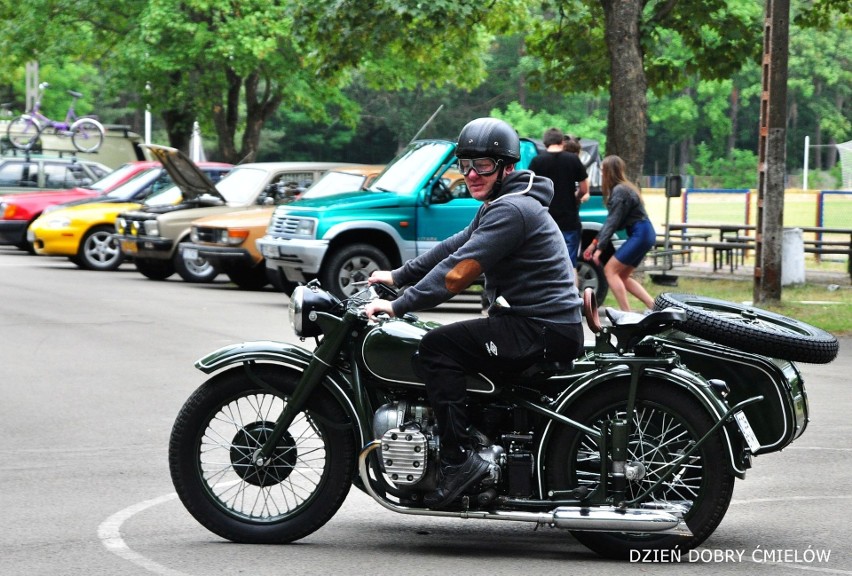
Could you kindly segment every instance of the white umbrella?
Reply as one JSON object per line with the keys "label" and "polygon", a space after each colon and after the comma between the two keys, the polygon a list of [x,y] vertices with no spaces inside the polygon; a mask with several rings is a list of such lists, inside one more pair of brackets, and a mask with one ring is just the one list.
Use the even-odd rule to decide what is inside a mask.
{"label": "white umbrella", "polygon": [[206,158],[202,144],[202,139],[198,122],[196,121],[193,125],[190,146],[190,157],[195,163],[206,161]]}

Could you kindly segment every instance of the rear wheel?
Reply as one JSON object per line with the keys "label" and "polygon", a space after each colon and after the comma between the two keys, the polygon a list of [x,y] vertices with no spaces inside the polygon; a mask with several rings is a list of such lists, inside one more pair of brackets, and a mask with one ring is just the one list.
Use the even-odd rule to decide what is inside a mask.
{"label": "rear wheel", "polygon": [[174,274],[175,270],[171,260],[166,260],[143,258],[136,257],[134,260],[137,270],[145,277],[153,280],[164,280]]}
{"label": "rear wheel", "polygon": [[243,266],[224,266],[224,271],[230,280],[240,288],[246,290],[258,290],[264,288],[269,282],[266,271],[265,262],[261,261],[260,263],[250,268]]}
{"label": "rear wheel", "polygon": [[602,267],[591,261],[586,261],[579,257],[576,268],[578,289],[581,295],[586,288],[592,288],[595,292],[598,303],[603,303],[608,293],[608,284]]}
{"label": "rear wheel", "polygon": [[38,139],[42,128],[38,122],[30,115],[24,114],[12,120],[7,127],[7,137],[12,146],[18,149],[25,150],[30,150]]}
{"label": "rear wheel", "polygon": [[[673,477],[663,483],[649,499],[645,506],[674,506],[684,511],[684,518],[693,535],[688,537],[674,535],[642,533],[572,532],[578,541],[604,557],[627,558],[631,550],[658,549],[693,549],[709,537],[721,521],[730,503],[734,485],[734,477],[726,464],[728,457],[720,435],[715,433],[680,468]],[[638,389],[628,444],[628,462],[640,471],[636,478],[628,482],[626,497],[632,499],[653,485],[665,471],[668,465],[687,451],[714,425],[708,413],[683,389],[663,382],[646,382]],[[548,490],[568,490],[583,486],[593,489],[600,483],[600,458],[596,442],[584,432],[568,427],[561,427],[550,441],[547,456],[547,472]],[[567,415],[571,418],[594,429],[600,429],[604,420],[626,417],[625,409],[628,387],[626,382],[600,387],[579,400]]]}
{"label": "rear wheel", "polygon": [[106,271],[116,270],[124,260],[119,244],[113,236],[114,228],[109,226],[100,226],[92,229],[86,233],[79,247],[77,256],[72,260],[84,269]]}
{"label": "rear wheel", "polygon": [[270,434],[298,381],[299,373],[268,365],[256,365],[253,369],[262,380],[274,383],[280,394],[254,384],[247,379],[242,367],[234,368],[213,377],[194,392],[183,406],[174,424],[169,445],[169,465],[174,486],[185,507],[206,528],[222,537],[236,542],[262,544],[291,542],[314,532],[327,522],[341,506],[351,486],[355,461],[355,446],[351,429],[339,424],[348,420],[346,413],[330,395],[322,392],[314,394],[300,410],[265,464],[258,464],[253,457]]}

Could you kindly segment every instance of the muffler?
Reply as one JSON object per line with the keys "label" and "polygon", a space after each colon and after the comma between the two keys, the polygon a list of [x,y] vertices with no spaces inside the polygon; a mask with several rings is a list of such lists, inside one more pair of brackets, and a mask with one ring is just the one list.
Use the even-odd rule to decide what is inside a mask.
{"label": "muffler", "polygon": [[611,506],[584,507],[580,506],[561,506],[547,512],[501,511],[468,510],[460,511],[447,511],[413,508],[397,504],[377,494],[372,486],[367,464],[367,456],[382,444],[378,439],[366,445],[359,456],[359,474],[364,488],[376,501],[389,510],[403,514],[440,517],[528,522],[564,529],[576,531],[647,533],[664,533],[688,537],[693,535],[682,517],[680,509],[674,508],[621,509]]}

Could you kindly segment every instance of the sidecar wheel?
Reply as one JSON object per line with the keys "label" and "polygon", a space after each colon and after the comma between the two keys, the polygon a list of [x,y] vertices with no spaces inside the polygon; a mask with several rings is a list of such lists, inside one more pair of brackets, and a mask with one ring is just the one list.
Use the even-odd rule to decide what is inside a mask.
{"label": "sidecar wheel", "polygon": [[251,382],[241,366],[216,375],[196,390],[184,404],[173,427],[169,447],[169,465],[174,486],[185,507],[205,527],[219,536],[235,542],[259,544],[286,543],[305,537],[320,528],[334,515],[348,494],[354,470],[355,450],[352,432],[344,423],[348,420],[347,414],[331,396],[321,391],[313,395],[291,424],[265,466],[253,463],[253,455],[270,433],[298,380],[297,372],[270,365],[255,365],[252,369],[258,377],[286,393],[278,394]]}
{"label": "sidecar wheel", "polygon": [[683,308],[687,314],[687,321],[678,328],[691,335],[747,352],[788,360],[819,364],[832,362],[837,355],[839,346],[836,338],[829,333],[803,322],[773,312],[718,299],[686,294],[662,293],[655,300],[655,310],[673,306]]}
{"label": "sidecar wheel", "polygon": [[[685,510],[684,517],[693,535],[689,537],[662,534],[571,531],[578,541],[605,558],[627,559],[631,550],[664,549],[690,550],[701,544],[716,528],[723,518],[732,497],[735,479],[726,464],[728,456],[719,434],[708,439],[675,476],[663,484],[651,498],[652,503],[676,504]],[[713,423],[706,411],[684,390],[664,382],[645,382],[638,390],[629,440],[628,463],[642,464],[640,478],[628,482],[626,498],[631,500],[656,482],[665,466],[683,453],[712,427]],[[547,490],[570,490],[584,485],[593,490],[600,481],[600,459],[595,441],[584,432],[568,427],[561,427],[550,441],[547,453]],[[579,399],[566,416],[595,429],[599,429],[603,420],[615,417],[624,417],[628,386],[626,382],[603,386]]]}

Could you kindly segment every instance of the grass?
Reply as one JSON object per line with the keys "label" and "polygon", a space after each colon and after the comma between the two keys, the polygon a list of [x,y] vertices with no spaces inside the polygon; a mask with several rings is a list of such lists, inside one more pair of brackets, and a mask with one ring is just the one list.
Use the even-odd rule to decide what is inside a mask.
{"label": "grass", "polygon": [[[815,326],[838,336],[845,335],[852,335],[852,287],[845,285],[804,284],[783,287],[781,302],[758,307],[772,311]],[[696,294],[740,303],[747,302],[751,304],[753,297],[753,281],[743,280],[679,276],[677,287],[660,286],[653,284],[648,273],[643,277],[643,285],[653,297],[663,292]],[[604,305],[615,306],[615,301],[609,294]],[[636,305],[636,300],[631,297],[631,305]],[[677,275],[677,268],[670,274]]]}

